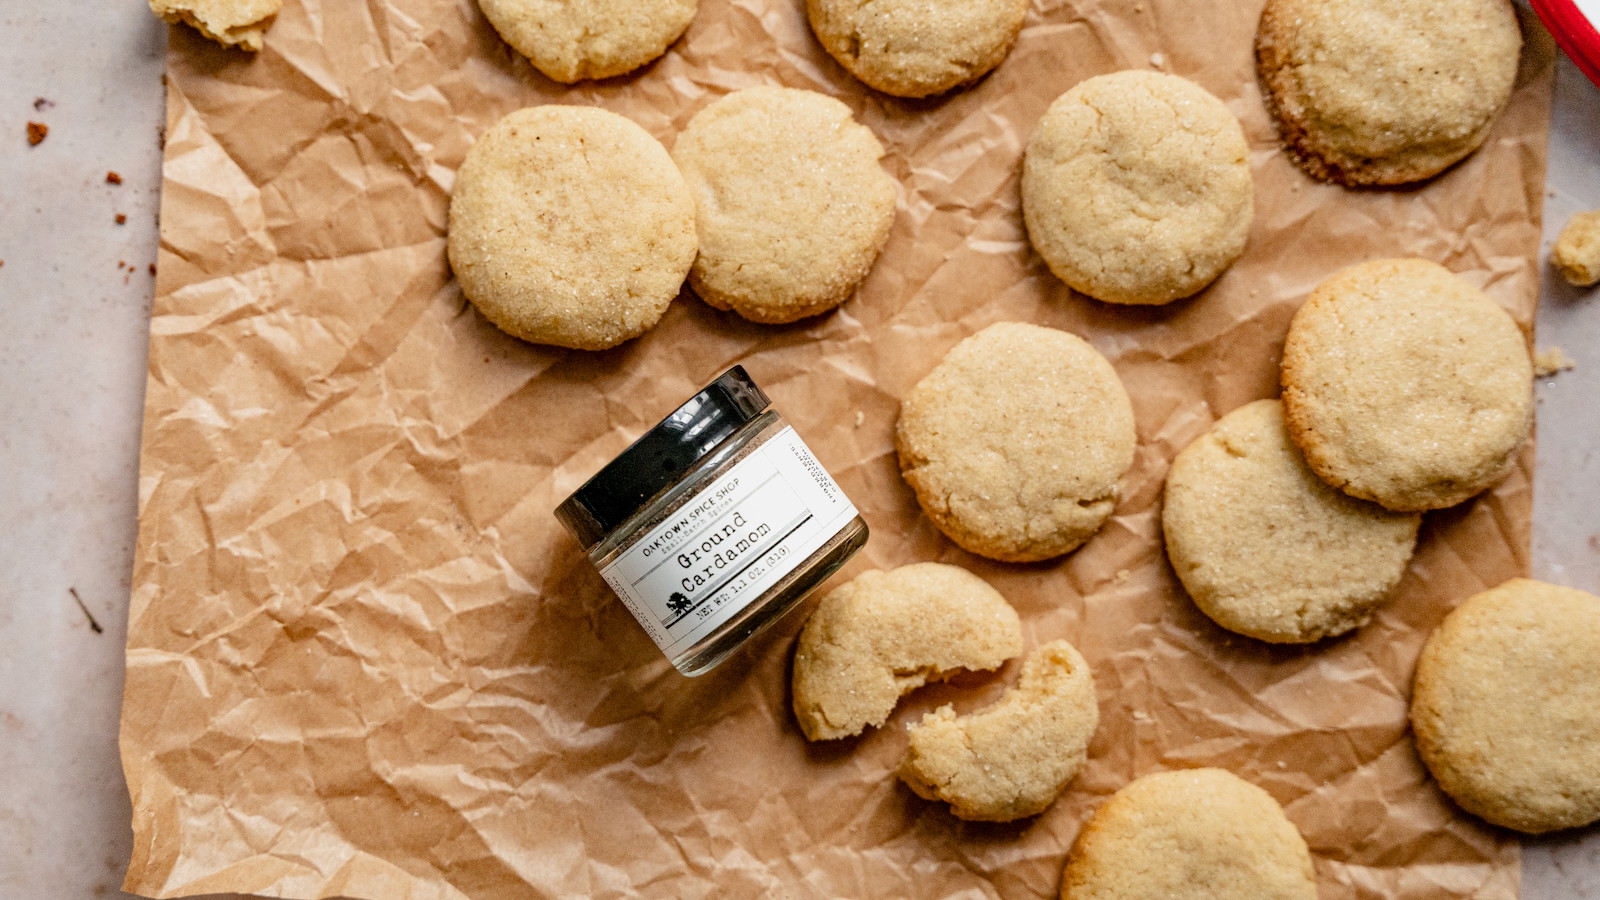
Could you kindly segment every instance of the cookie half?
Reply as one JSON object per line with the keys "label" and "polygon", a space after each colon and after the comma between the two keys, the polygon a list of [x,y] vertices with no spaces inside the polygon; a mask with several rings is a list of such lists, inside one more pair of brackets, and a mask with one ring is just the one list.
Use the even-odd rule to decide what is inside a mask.
{"label": "cookie half", "polygon": [[1083,657],[1066,641],[1056,640],[1040,647],[1027,657],[1019,682],[997,704],[974,714],[960,717],[946,704],[909,727],[909,745],[898,770],[899,777],[921,797],[949,803],[953,815],[966,820],[1007,822],[1044,812],[1084,766],[1088,746],[1099,723],[1092,675]]}
{"label": "cookie half", "polygon": [[1510,0],[1268,0],[1261,18],[1256,43],[1257,66],[1266,104],[1291,155],[1312,177],[1345,185],[1391,185],[1423,180],[1439,173],[1479,147],[1512,94],[1522,39]]}
{"label": "cookie half", "polygon": [[1161,898],[1165,900],[1316,900],[1317,890],[1312,860],[1305,841],[1270,794],[1219,768],[1156,773],[1136,780],[1115,793],[1082,828],[1065,865],[1061,900],[1126,900],[1130,898]]}
{"label": "cookie half", "polygon": [[690,286],[709,304],[761,323],[787,323],[830,310],[850,297],[868,273],[889,236],[895,209],[895,183],[878,162],[884,149],[869,129],[853,120],[850,109],[837,100],[812,91],[774,87],[757,87],[730,94],[697,113],[676,140],[673,154],[696,201],[700,250],[690,274]]}
{"label": "cookie half", "polygon": [[1580,826],[1600,820],[1600,597],[1581,591],[1526,579],[1516,579],[1467,599],[1430,637],[1418,664],[1410,715],[1420,755],[1445,792],[1469,812],[1495,824],[1533,834]]}
{"label": "cookie half", "polygon": [[1317,286],[1291,321],[1282,359],[1283,400],[1289,432],[1314,471],[1332,486],[1397,511],[1420,511],[1457,505],[1495,484],[1509,472],[1533,422],[1533,368],[1523,335],[1512,317],[1479,290],[1437,264],[1416,258],[1367,262],[1340,271]]}
{"label": "cookie half", "polygon": [[1132,407],[1125,389],[1109,362],[1087,342],[1066,332],[1022,323],[995,323],[956,345],[904,400],[895,435],[900,468],[925,513],[944,534],[968,551],[1000,561],[1023,562],[1047,559],[1074,550],[1102,527],[1116,505],[1120,479],[1132,463],[1136,440]]}
{"label": "cookie half", "polygon": [[1004,60],[1021,29],[1028,8],[1027,0],[942,0],[931,5],[923,0],[806,0],[810,26],[825,50],[855,77],[874,89],[897,96],[914,98],[943,93],[981,78]]}
{"label": "cookie half", "polygon": [[1196,293],[1212,282],[1243,253],[1253,217],[1253,183],[1242,127],[1222,101],[1182,77],[1147,71],[1124,71],[1087,79],[1052,102],[1026,146],[1021,186],[1023,211],[1029,239],[1054,274],[1073,289],[1106,302],[1149,305],[1167,303]]}
{"label": "cookie half", "polygon": [[1167,554],[1177,575],[1198,607],[1223,628],[1273,643],[1309,643],[1362,626],[1398,583],[1414,551],[1421,515],[1392,512],[1334,489],[1312,472],[1287,434],[1280,402],[1262,399],[1230,412],[1174,459],[1166,481],[1162,518]]}
{"label": "cookie half", "polygon": [[992,670],[1022,652],[1020,618],[1002,596],[981,579],[958,566],[922,562],[886,571],[869,571],[827,593],[803,628],[796,650],[792,677],[793,709],[805,735],[810,741],[849,737],[886,721],[901,696],[931,681],[943,680],[961,670]]}
{"label": "cookie half", "polygon": [[696,254],[694,206],[687,187],[664,147],[638,125],[616,114],[595,108],[550,105],[521,110],[508,115],[482,136],[468,154],[456,178],[449,211],[448,256],[465,295],[494,325],[526,341],[579,349],[605,349],[642,334],[657,323],[681,287]]}
{"label": "cookie half", "polygon": [[262,47],[265,33],[282,6],[282,0],[148,0],[151,11],[169,23],[190,25],[206,37],[226,46],[233,46],[251,52],[258,52]]}
{"label": "cookie half", "polygon": [[478,0],[481,10],[502,39],[527,58],[545,76],[564,83],[622,75],[656,59],[687,30],[697,10],[698,0],[583,0],[579,2],[552,2],[548,0]]}

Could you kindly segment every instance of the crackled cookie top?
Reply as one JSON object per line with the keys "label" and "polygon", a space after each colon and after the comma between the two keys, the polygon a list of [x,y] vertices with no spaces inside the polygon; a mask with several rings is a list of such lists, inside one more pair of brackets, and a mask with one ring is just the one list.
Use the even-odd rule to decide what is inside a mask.
{"label": "crackled cookie top", "polygon": [[1364,624],[1401,578],[1412,555],[1421,518],[1418,514],[1396,513],[1333,489],[1312,472],[1287,434],[1280,402],[1262,399],[1230,412],[1175,457],[1166,481],[1162,514],[1167,554],[1184,587],[1202,611],[1224,628],[1269,642],[1305,643],[1340,634]]}
{"label": "crackled cookie top", "polygon": [[1256,47],[1258,71],[1268,106],[1293,157],[1315,178],[1348,185],[1399,184],[1432,177],[1478,148],[1509,99],[1516,77],[1522,36],[1509,0],[1269,0],[1261,18]]}
{"label": "crackled cookie top", "polygon": [[869,129],[853,120],[850,109],[837,100],[812,91],[759,86],[730,94],[697,113],[676,140],[673,154],[696,201],[700,251],[689,277],[692,288],[708,303],[758,322],[785,323],[824,312],[848,299],[868,273],[889,235],[895,208],[895,182],[879,164],[884,149]]}
{"label": "crackled cookie top", "polygon": [[1527,579],[1515,579],[1465,600],[1430,637],[1418,664],[1411,713],[1419,753],[1444,790],[1466,810],[1493,823],[1529,833],[1576,827],[1600,820],[1600,597],[1578,590]]}
{"label": "crackled cookie top", "polygon": [[1092,675],[1085,660],[1068,642],[1057,639],[1040,647],[1028,656],[1019,681],[997,704],[967,716],[957,716],[950,705],[942,706],[909,728],[908,747],[897,773],[920,797],[949,803],[955,817],[979,821],[1011,821],[1044,812],[1083,766],[1088,746],[1099,721]]}
{"label": "crackled cookie top", "polygon": [[1124,71],[1085,80],[1052,102],[1026,147],[1021,189],[1024,215],[1030,240],[1055,275],[1074,289],[1104,301],[1127,304],[1161,304],[1194,294],[1212,282],[1243,253],[1253,215],[1253,186],[1245,139],[1238,121],[1216,97],[1181,77],[1146,71]]}
{"label": "crackled cookie top", "polygon": [[1290,434],[1318,476],[1345,492],[1400,512],[1452,507],[1493,485],[1509,471],[1533,421],[1533,371],[1523,334],[1509,314],[1473,286],[1437,264],[1418,259],[1388,259],[1348,267],[1318,285],[1290,323],[1282,361],[1283,402]]}
{"label": "crackled cookie top", "polygon": [[483,13],[501,37],[547,77],[565,83],[622,75],[657,58],[686,31],[696,13],[699,0],[584,0],[580,2],[553,2],[549,0],[478,0]]}
{"label": "crackled cookie top", "polygon": [[1073,550],[1094,534],[1111,514],[1119,494],[1119,480],[1132,463],[1136,440],[1132,406],[1112,365],[1087,342],[1066,332],[1023,323],[994,324],[956,345],[904,400],[897,428],[897,450],[902,473],[928,517],[947,535],[967,551],[999,560],[1017,562],[1047,559]]}
{"label": "crackled cookie top", "polygon": [[826,594],[804,627],[796,649],[792,683],[794,712],[808,740],[847,738],[886,721],[901,696],[926,683],[945,678],[959,671],[995,669],[1022,651],[1020,619],[1004,598],[983,580],[959,567],[936,563],[918,563],[887,571],[868,571]]}
{"label": "crackled cookie top", "polygon": [[807,0],[807,12],[813,30],[824,49],[857,78],[877,90],[901,97],[922,97],[942,93],[981,78],[1005,58],[1022,27],[1027,10],[1027,0],[883,0]]}
{"label": "crackled cookie top", "polygon": [[523,340],[579,349],[604,349],[635,337],[654,326],[678,293],[696,254],[694,206],[686,185],[664,147],[639,126],[622,116],[595,108],[547,105],[513,112],[487,131],[469,152],[456,178],[449,213],[448,256],[465,295],[494,325]]}

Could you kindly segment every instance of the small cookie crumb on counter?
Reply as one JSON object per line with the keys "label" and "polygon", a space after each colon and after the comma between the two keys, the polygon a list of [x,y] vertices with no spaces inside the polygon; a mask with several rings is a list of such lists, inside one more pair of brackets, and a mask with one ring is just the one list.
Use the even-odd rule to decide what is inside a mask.
{"label": "small cookie crumb on counter", "polygon": [[115,224],[120,225],[126,224],[127,220],[126,214],[121,213],[117,213],[114,217]]}
{"label": "small cookie crumb on counter", "polygon": [[105,178],[106,183],[116,185],[122,184],[123,180],[121,175],[115,171],[107,171]]}
{"label": "small cookie crumb on counter", "polygon": [[27,138],[30,146],[37,146],[48,136],[49,130],[48,126],[44,123],[29,121],[26,125]]}
{"label": "small cookie crumb on counter", "polygon": [[1576,364],[1572,359],[1568,357],[1560,346],[1553,345],[1535,353],[1534,359],[1534,371],[1535,377],[1541,379],[1551,377],[1561,372],[1575,368]]}
{"label": "small cookie crumb on counter", "polygon": [[1588,287],[1600,282],[1600,210],[1574,214],[1561,232],[1551,252],[1551,262],[1570,284],[1580,287]]}

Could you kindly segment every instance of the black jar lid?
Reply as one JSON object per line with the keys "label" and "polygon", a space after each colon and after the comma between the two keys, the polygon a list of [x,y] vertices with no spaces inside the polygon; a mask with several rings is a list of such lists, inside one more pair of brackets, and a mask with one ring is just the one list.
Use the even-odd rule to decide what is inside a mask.
{"label": "black jar lid", "polygon": [[676,481],[684,471],[765,410],[771,402],[740,365],[729,369],[632,444],[557,507],[556,516],[586,549],[592,546]]}

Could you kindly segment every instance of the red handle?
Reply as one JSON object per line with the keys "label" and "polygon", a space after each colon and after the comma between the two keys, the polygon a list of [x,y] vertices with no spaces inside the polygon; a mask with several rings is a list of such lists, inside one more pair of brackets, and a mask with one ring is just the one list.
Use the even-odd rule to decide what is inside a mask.
{"label": "red handle", "polygon": [[1577,6],[1572,0],[1529,0],[1530,4],[1549,29],[1558,44],[1576,64],[1596,85],[1600,85],[1600,34],[1595,25]]}

